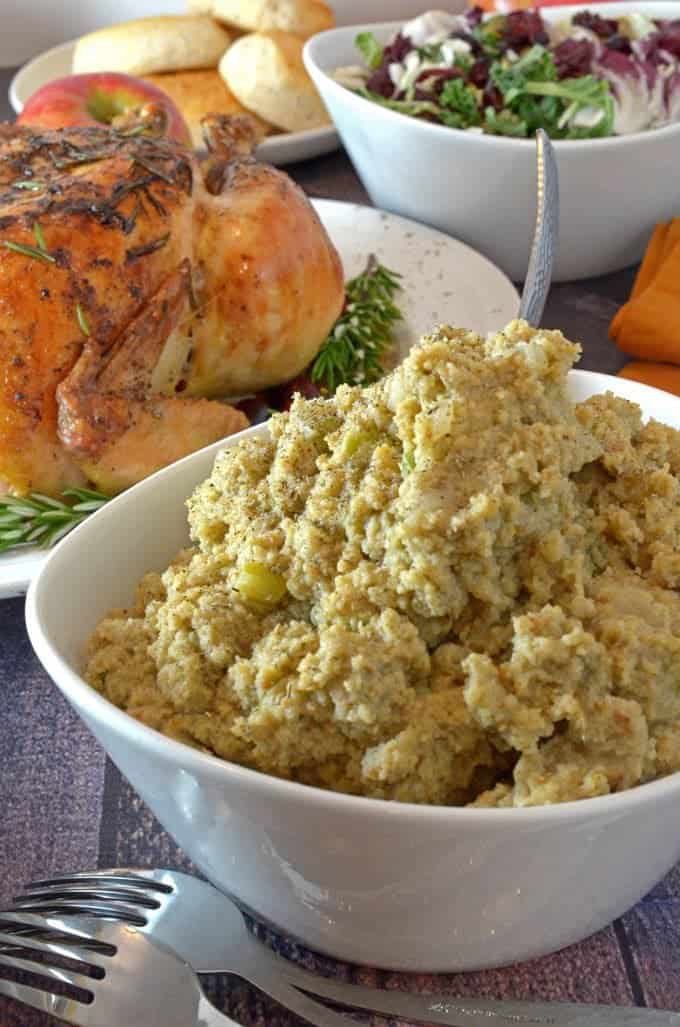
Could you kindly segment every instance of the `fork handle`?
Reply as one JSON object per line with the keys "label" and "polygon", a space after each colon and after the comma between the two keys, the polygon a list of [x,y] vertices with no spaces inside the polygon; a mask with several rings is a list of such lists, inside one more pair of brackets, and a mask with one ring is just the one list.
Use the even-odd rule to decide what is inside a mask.
{"label": "fork handle", "polygon": [[[292,963],[255,941],[256,951],[251,949],[249,962],[255,971],[250,978],[259,987],[276,997],[276,982],[283,979],[288,986],[313,998],[321,997],[354,1009],[368,1011],[422,1023],[444,1025],[448,1027],[680,1027],[680,1013],[655,1009],[593,1004],[464,998],[432,993],[414,993],[374,988],[320,976]],[[279,998],[285,1004],[289,1001],[285,998]]]}
{"label": "fork handle", "polygon": [[525,319],[532,327],[539,327],[550,287],[558,240],[559,222],[559,187],[557,163],[554,149],[547,134],[542,128],[536,132],[537,184],[537,204],[535,228],[529,264],[520,303],[519,317]]}

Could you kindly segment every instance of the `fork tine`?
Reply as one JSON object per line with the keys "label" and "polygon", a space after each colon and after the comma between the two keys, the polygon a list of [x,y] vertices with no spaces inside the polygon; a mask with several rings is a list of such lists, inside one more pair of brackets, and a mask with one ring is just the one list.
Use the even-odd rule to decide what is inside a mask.
{"label": "fork tine", "polygon": [[104,921],[95,920],[72,916],[62,917],[18,911],[0,912],[0,930],[5,943],[16,945],[16,938],[37,935],[44,939],[55,933],[65,937],[60,939],[61,945],[72,939],[73,945],[90,954],[97,949],[103,954],[112,955],[116,950],[116,936],[115,925],[109,925]]}
{"label": "fork tine", "polygon": [[68,885],[81,885],[85,882],[96,882],[102,886],[115,888],[124,887],[133,887],[148,891],[155,891],[165,894],[173,894],[175,890],[171,885],[134,871],[126,870],[116,873],[94,870],[96,871],[83,871],[48,879],[34,881],[27,884],[24,890],[43,889]]}
{"label": "fork tine", "polygon": [[[82,916],[105,917],[124,921],[140,928],[145,927],[148,922],[147,918],[140,914],[138,907],[117,901],[97,901],[55,897],[50,900],[36,900],[29,898],[16,900],[13,911],[24,911],[43,914],[62,915],[71,915],[78,914]],[[3,915],[0,910],[0,921]]]}
{"label": "fork tine", "polygon": [[[108,946],[91,938],[87,939],[60,930],[44,928],[39,932],[15,934],[15,932],[3,930],[4,925],[0,922],[0,946],[19,947],[44,954],[54,954],[65,958],[79,960],[103,971],[94,957],[100,955],[104,957],[114,955],[116,950],[114,946]],[[64,937],[67,933],[73,938],[73,944]],[[94,948],[96,943],[98,951]]]}
{"label": "fork tine", "polygon": [[[31,986],[0,978],[0,995],[13,999],[46,1014],[60,1018],[67,1018],[70,1023],[87,1027],[89,1020],[87,1009],[71,999],[53,994]],[[80,1013],[82,1009],[82,1019]]]}
{"label": "fork tine", "polygon": [[124,888],[119,889],[103,887],[99,888],[94,887],[85,888],[81,885],[66,885],[40,889],[34,889],[30,888],[20,895],[13,898],[13,902],[17,905],[26,901],[53,901],[60,898],[83,899],[81,900],[128,902],[133,905],[152,910],[160,908],[160,901],[144,893]]}
{"label": "fork tine", "polygon": [[[92,995],[93,977],[70,970],[53,967],[48,964],[19,956],[10,955],[6,950],[0,953],[0,970],[4,968],[9,967],[77,988]],[[35,948],[35,952],[44,952],[45,948]],[[50,951],[58,953],[58,949],[50,947]],[[22,951],[29,946],[22,944]],[[46,986],[45,990],[49,990]]]}

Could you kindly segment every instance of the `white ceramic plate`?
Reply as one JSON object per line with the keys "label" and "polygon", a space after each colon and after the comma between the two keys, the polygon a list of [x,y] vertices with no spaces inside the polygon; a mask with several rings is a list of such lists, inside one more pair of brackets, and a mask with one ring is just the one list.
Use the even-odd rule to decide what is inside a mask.
{"label": "white ceramic plate", "polygon": [[[72,61],[75,44],[73,40],[54,47],[33,58],[16,73],[9,87],[9,101],[15,113],[19,114],[29,97],[48,82],[72,74]],[[261,160],[280,166],[332,152],[340,147],[339,137],[334,127],[330,126],[296,133],[283,133],[267,139],[258,147],[257,155]]]}
{"label": "white ceramic plate", "polygon": [[[370,254],[374,253],[383,264],[403,276],[403,292],[398,302],[404,316],[397,337],[398,352],[402,358],[422,334],[439,323],[448,322],[467,327],[483,333],[500,328],[518,313],[518,295],[512,283],[490,262],[465,245],[435,230],[406,219],[373,208],[328,200],[312,201],[342,258],[346,278],[352,277],[362,270]],[[26,549],[0,555],[0,599],[22,594],[45,559],[45,550]]]}

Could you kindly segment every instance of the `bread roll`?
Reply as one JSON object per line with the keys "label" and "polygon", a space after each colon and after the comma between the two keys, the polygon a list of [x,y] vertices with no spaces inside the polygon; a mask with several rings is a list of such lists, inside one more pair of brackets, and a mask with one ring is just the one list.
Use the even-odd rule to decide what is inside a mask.
{"label": "bread roll", "polygon": [[168,15],[143,18],[108,27],[82,37],[76,43],[73,61],[73,73],[112,71],[142,76],[160,72],[179,71],[188,69],[217,67],[219,60],[232,41],[230,33],[210,17],[194,15]]}
{"label": "bread roll", "polygon": [[274,31],[266,33],[251,33],[240,38],[226,51],[218,68],[228,87],[245,107],[273,125],[290,132],[302,131],[319,127],[331,121],[324,105],[304,67],[302,56],[303,43],[300,38],[288,33]]}
{"label": "bread roll", "polygon": [[263,32],[278,30],[292,33],[306,39],[318,32],[334,27],[335,21],[333,13],[329,6],[321,0],[191,0],[192,4],[200,5],[200,10],[206,10],[207,3],[211,4],[209,10],[215,18],[243,31],[252,32]]}
{"label": "bread roll", "polygon": [[145,80],[153,84],[162,90],[173,100],[187,123],[190,130],[194,147],[198,148],[204,145],[201,126],[201,118],[210,113],[233,115],[249,114],[256,127],[256,137],[259,142],[272,130],[272,126],[245,109],[230,90],[216,69],[202,69],[158,74],[145,76]]}

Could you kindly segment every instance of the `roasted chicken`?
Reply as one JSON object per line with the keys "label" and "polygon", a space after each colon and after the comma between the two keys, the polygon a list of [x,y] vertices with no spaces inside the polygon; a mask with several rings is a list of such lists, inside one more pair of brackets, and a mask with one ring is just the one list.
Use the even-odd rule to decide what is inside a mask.
{"label": "roasted chicken", "polygon": [[202,161],[179,144],[127,130],[84,128],[50,131],[0,125],[0,491],[58,493],[68,485],[89,483],[106,492],[118,492],[167,463],[246,426],[245,415],[224,401],[296,376],[314,356],[341,309],[343,298],[342,268],[337,253],[308,200],[285,174],[251,160],[248,123],[215,118],[206,122],[207,157]]}

